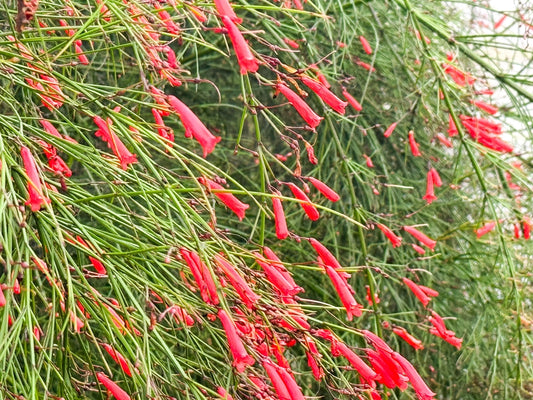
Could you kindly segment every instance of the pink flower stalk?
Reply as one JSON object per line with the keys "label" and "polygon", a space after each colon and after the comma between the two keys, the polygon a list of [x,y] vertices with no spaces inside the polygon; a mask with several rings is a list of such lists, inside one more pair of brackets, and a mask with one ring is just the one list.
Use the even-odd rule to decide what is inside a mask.
{"label": "pink flower stalk", "polygon": [[402,371],[406,375],[414,389],[419,399],[420,400],[433,400],[435,395],[420,376],[416,370],[411,363],[399,354],[395,352],[392,354],[392,358],[400,365]]}
{"label": "pink flower stalk", "polygon": [[201,177],[197,179],[201,184],[205,186],[210,190],[215,190],[214,195],[220,199],[226,206],[236,214],[241,222],[245,215],[245,211],[249,208],[249,204],[243,203],[237,199],[234,195],[230,193],[224,192],[224,187],[217,183],[205,177]]}
{"label": "pink flower stalk", "polygon": [[169,105],[179,116],[185,129],[185,137],[189,138],[193,137],[199,142],[203,149],[203,157],[205,157],[214,150],[215,146],[221,139],[221,137],[217,137],[211,134],[211,133],[200,120],[186,105],[173,95],[168,95],[167,100]]}
{"label": "pink flower stalk", "polygon": [[344,356],[349,362],[352,366],[361,376],[366,381],[373,386],[372,383],[379,378],[379,375],[374,371],[358,356],[345,344],[339,341],[336,346],[339,355]]}
{"label": "pink flower stalk", "polygon": [[245,279],[239,274],[234,266],[222,256],[217,253],[214,257],[216,265],[219,267],[229,280],[241,299],[249,309],[253,308],[260,298],[249,286]]}
{"label": "pink flower stalk", "polygon": [[104,374],[99,371],[96,375],[98,381],[118,400],[131,400],[131,397],[121,388]]}
{"label": "pink flower stalk", "polygon": [[347,317],[350,322],[353,318],[353,316],[360,317],[362,314],[362,306],[358,304],[353,296],[353,290],[346,281],[345,277],[340,275],[338,271],[337,271],[329,265],[325,265],[326,272],[331,280],[333,285],[339,296],[347,313]]}
{"label": "pink flower stalk", "polygon": [[334,110],[343,116],[345,113],[345,107],[349,104],[341,100],[326,87],[320,82],[309,77],[305,75],[301,77],[302,82],[308,87],[317,95],[327,104]]}
{"label": "pink flower stalk", "polygon": [[438,296],[438,292],[424,286],[418,285],[411,280],[407,278],[403,278],[403,281],[410,289],[425,307],[426,307],[432,297]]}
{"label": "pink flower stalk", "polygon": [[278,83],[276,86],[276,89],[283,94],[299,114],[309,126],[313,129],[317,127],[323,119],[323,117],[318,116],[304,100],[293,91],[289,87],[282,83]]}
{"label": "pink flower stalk", "polygon": [[384,137],[386,138],[390,137],[393,132],[395,129],[398,123],[399,122],[394,122],[388,127],[384,133]]}
{"label": "pink flower stalk", "polygon": [[492,221],[485,223],[483,226],[475,230],[475,232],[477,236],[478,239],[490,232],[496,227],[496,221]]}
{"label": "pink flower stalk", "polygon": [[257,60],[252,53],[247,43],[242,34],[230,17],[223,15],[222,20],[224,25],[227,30],[234,48],[240,68],[240,73],[244,75],[248,72],[256,73],[259,67]]}
{"label": "pink flower stalk", "polygon": [[359,39],[366,54],[367,53],[368,55],[372,54],[372,49],[369,43],[365,37],[363,36],[359,36]]}
{"label": "pink flower stalk", "polygon": [[242,23],[242,19],[237,17],[229,1],[227,0],[214,0],[215,6],[220,16],[225,16],[232,20],[235,24],[239,24]]}
{"label": "pink flower stalk", "polygon": [[404,340],[411,346],[416,350],[420,350],[424,348],[423,344],[421,340],[417,339],[409,333],[402,327],[393,327],[393,332]]}
{"label": "pink flower stalk", "polygon": [[26,174],[28,177],[28,187],[29,198],[25,204],[29,206],[33,212],[39,211],[42,206],[51,203],[50,199],[44,195],[42,186],[35,160],[30,150],[26,146],[21,146],[21,154]]}
{"label": "pink flower stalk", "polygon": [[319,180],[313,177],[308,177],[307,179],[312,183],[314,187],[318,190],[328,199],[333,202],[340,200],[340,196],[332,189],[328,186]]}
{"label": "pink flower stalk", "polygon": [[377,226],[390,241],[392,244],[394,248],[400,246],[402,242],[402,238],[393,233],[391,229],[384,225],[378,223]]}
{"label": "pink flower stalk", "polygon": [[111,126],[110,119],[106,123],[102,118],[98,116],[94,116],[93,119],[94,123],[100,128],[95,132],[95,136],[100,138],[109,145],[108,146],[119,160],[122,169],[125,170],[127,169],[129,164],[137,163],[136,155],[132,154],[126,147],[122,142],[118,136],[112,131]]}
{"label": "pink flower stalk", "polygon": [[132,373],[130,369],[129,364],[125,357],[120,353],[113,348],[113,347],[106,343],[102,343],[101,345],[117,364],[119,364],[121,368],[124,372],[127,375],[131,377]]}
{"label": "pink flower stalk", "polygon": [[471,103],[480,109],[492,115],[496,114],[498,111],[498,107],[490,104],[488,104],[482,101],[476,100],[471,100]]}
{"label": "pink flower stalk", "polygon": [[344,87],[342,93],[347,102],[358,112],[362,111],[363,108],[361,104],[349,93],[347,91]]}
{"label": "pink flower stalk", "polygon": [[235,324],[226,312],[225,310],[221,309],[218,312],[218,316],[226,333],[229,346],[233,359],[233,365],[238,372],[243,372],[248,365],[251,366],[256,362],[247,352],[242,342],[237,333]]}
{"label": "pink flower stalk", "polygon": [[289,232],[288,230],[284,212],[282,204],[282,200],[278,197],[272,197],[273,209],[275,224],[276,235],[278,239],[282,240],[288,237]]}
{"label": "pink flower stalk", "polygon": [[316,221],[319,217],[319,212],[307,196],[299,187],[292,183],[288,183],[288,185],[293,194],[296,199],[301,200],[300,204],[311,221]]}
{"label": "pink flower stalk", "polygon": [[415,227],[411,226],[404,226],[403,229],[407,232],[414,237],[424,245],[429,248],[433,251],[437,242],[416,229]]}
{"label": "pink flower stalk", "polygon": [[434,183],[433,179],[434,175],[431,170],[427,172],[426,193],[423,197],[424,200],[426,200],[427,204],[431,204],[434,200],[438,200],[434,193]]}
{"label": "pink flower stalk", "polygon": [[415,139],[414,134],[414,130],[413,132],[412,130],[408,132],[408,139],[410,147],[412,154],[414,157],[418,157],[422,155],[420,151],[419,150],[419,146]]}

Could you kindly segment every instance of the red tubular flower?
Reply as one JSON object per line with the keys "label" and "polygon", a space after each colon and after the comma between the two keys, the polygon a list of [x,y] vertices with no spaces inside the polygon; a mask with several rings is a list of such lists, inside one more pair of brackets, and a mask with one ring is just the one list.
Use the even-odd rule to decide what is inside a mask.
{"label": "red tubular flower", "polygon": [[252,53],[247,43],[242,34],[230,17],[224,15],[221,17],[224,25],[227,30],[234,48],[240,68],[240,73],[244,75],[248,72],[256,73],[259,67],[257,60]]}
{"label": "red tubular flower", "polygon": [[75,52],[78,56],[78,59],[81,64],[85,65],[89,65],[89,61],[87,57],[84,53],[82,48],[77,43],[75,46]]}
{"label": "red tubular flower", "polygon": [[402,242],[402,238],[393,233],[391,229],[384,225],[378,223],[377,226],[383,233],[391,242],[394,248],[400,246]]}
{"label": "red tubular flower", "polygon": [[311,221],[316,221],[319,217],[319,212],[307,196],[299,187],[292,183],[288,183],[288,185],[293,194],[295,198],[301,201],[300,204]]}
{"label": "red tubular flower", "polygon": [[310,238],[309,241],[324,263],[324,264],[332,267],[337,270],[342,269],[341,265],[338,261],[333,255],[324,245],[314,238]]}
{"label": "red tubular flower", "polygon": [[309,65],[309,67],[315,74],[318,80],[327,88],[331,88],[331,84],[328,82],[326,78],[321,72],[316,64],[313,64]]}
{"label": "red tubular flower", "polygon": [[176,35],[180,34],[180,29],[178,25],[173,21],[171,16],[170,15],[167,11],[162,9],[158,2],[153,3],[155,9],[158,10],[159,17],[161,21],[162,21],[166,28],[169,33]]}
{"label": "red tubular flower", "polygon": [[292,296],[304,290],[293,282],[295,281],[290,282],[286,278],[274,265],[264,258],[258,253],[254,251],[254,255],[258,264],[259,264],[266,274],[269,281],[279,292],[283,296]]}
{"label": "red tubular flower", "polygon": [[231,19],[235,24],[239,24],[242,23],[242,19],[237,17],[231,5],[228,0],[214,0],[215,6],[220,16],[225,16]]}
{"label": "red tubular flower", "polygon": [[390,137],[393,132],[395,129],[398,123],[399,122],[394,122],[388,127],[384,133],[384,137],[386,138]]}
{"label": "red tubular flower", "polygon": [[236,214],[241,221],[245,216],[245,212],[249,207],[249,205],[241,202],[232,194],[223,192],[224,188],[219,184],[209,179],[204,177],[199,177],[198,181],[205,186],[210,190],[215,190],[218,192],[214,192],[215,196],[219,198],[226,206]]}
{"label": "red tubular flower", "polygon": [[374,165],[370,157],[365,154],[363,154],[364,159],[365,157],[367,167],[369,168],[373,168],[374,166]]}
{"label": "red tubular flower", "polygon": [[173,130],[165,125],[160,110],[153,108],[152,109],[152,113],[154,117],[155,122],[158,133],[159,136],[169,141],[169,146],[172,147],[173,145],[174,139],[174,135]]}
{"label": "red tubular flower", "polygon": [[495,221],[491,221],[484,224],[484,225],[476,230],[475,231],[476,234],[478,239],[490,232],[496,227],[496,223]]}
{"label": "red tubular flower", "polygon": [[280,400],[291,400],[291,396],[284,382],[279,373],[279,367],[274,364],[273,362],[268,359],[265,359],[262,364],[270,379],[277,395]]}
{"label": "red tubular flower", "polygon": [[227,400],[234,400],[233,398],[223,387],[219,386],[217,389],[217,393],[221,396],[222,399]]}
{"label": "red tubular flower", "polygon": [[343,356],[349,361],[352,366],[368,383],[372,385],[373,381],[379,379],[379,375],[373,370],[358,356],[345,344],[341,342],[338,342],[336,347],[338,351],[339,355]]}
{"label": "red tubular flower", "polygon": [[225,258],[218,254],[216,254],[214,258],[217,265],[224,273],[231,283],[232,285],[239,295],[241,299],[246,305],[250,310],[255,305],[260,298],[261,297],[254,293],[245,280],[237,271],[234,266],[225,259]]}
{"label": "red tubular flower", "polygon": [[452,345],[460,349],[462,344],[463,339],[455,337],[455,332],[447,329],[446,328],[444,321],[440,315],[433,311],[432,310],[432,314],[429,318],[429,321],[433,324],[434,328],[430,328],[430,333],[440,337],[447,342]]}
{"label": "red tubular flower", "polygon": [[125,170],[127,169],[129,164],[137,163],[136,155],[132,154],[126,147],[122,142],[118,136],[112,131],[111,126],[110,119],[106,123],[102,118],[98,116],[94,116],[93,120],[99,129],[95,132],[95,136],[99,137],[105,142],[107,142],[108,146],[119,160],[122,169]]}
{"label": "red tubular flower", "polygon": [[364,349],[367,355],[371,365],[374,370],[379,376],[377,380],[378,382],[383,384],[387,387],[391,389],[395,388],[397,386],[396,382],[392,376],[397,375],[396,369],[389,371],[389,367],[387,363],[381,358],[381,354],[371,349]]}
{"label": "red tubular flower", "polygon": [[117,364],[119,364],[124,373],[131,377],[132,373],[130,369],[129,364],[125,357],[120,353],[113,348],[113,347],[106,343],[102,343],[101,345]]}
{"label": "red tubular flower", "polygon": [[188,326],[194,326],[194,319],[188,314],[186,310],[176,305],[173,305],[163,311],[159,317],[159,320],[163,319],[163,318],[167,313],[174,317],[177,323],[182,323]]}
{"label": "red tubular flower", "polygon": [[339,274],[335,269],[328,265],[325,265],[326,272],[331,280],[333,285],[339,296],[347,313],[347,317],[350,322],[353,318],[353,316],[360,317],[362,314],[362,306],[359,304],[357,302],[353,296],[353,289],[349,285],[344,277]]}
{"label": "red tubular flower", "polygon": [[303,395],[301,389],[296,382],[294,376],[288,372],[285,368],[278,368],[278,373],[281,379],[285,385],[289,394],[291,400],[305,400]]}
{"label": "red tubular flower", "polygon": [[502,25],[505,20],[507,16],[505,13],[494,25],[494,28],[492,29],[496,30]]}
{"label": "red tubular flower", "polygon": [[182,102],[177,98],[175,96],[169,95],[167,99],[170,106],[179,116],[185,129],[185,138],[194,137],[199,142],[203,149],[203,156],[204,158],[213,151],[215,146],[221,139],[221,137],[215,137],[211,133],[194,113]]}
{"label": "red tubular flower", "polygon": [[423,197],[423,199],[427,201],[427,204],[431,204],[434,200],[438,200],[434,193],[434,183],[433,178],[434,176],[431,170],[427,172],[426,193]]}
{"label": "red tubular flower", "polygon": [[359,39],[365,52],[369,55],[372,54],[372,49],[369,43],[365,37],[363,36],[359,36]]}
{"label": "red tubular flower", "polygon": [[408,378],[412,385],[417,395],[420,400],[433,400],[435,395],[420,376],[416,370],[411,363],[399,354],[395,352],[392,355],[392,357],[400,366],[403,372]]}
{"label": "red tubular flower", "polygon": [[307,179],[312,183],[314,187],[318,190],[327,198],[331,201],[334,202],[339,201],[340,197],[335,191],[325,184],[319,180],[313,177],[308,177]]}
{"label": "red tubular flower", "polygon": [[374,295],[374,299],[372,299],[371,290],[370,286],[369,285],[365,285],[366,293],[366,299],[371,306],[375,303],[375,304],[379,304],[380,303],[380,299],[377,292],[375,290]]}
{"label": "red tubular flower", "polygon": [[[91,263],[95,269],[99,274],[106,275],[107,273],[106,269],[102,263],[102,262],[95,258],[89,255],[89,259]],[[76,237],[76,241],[81,244],[84,248],[90,249],[90,247],[84,239],[78,235]]]}
{"label": "red tubular flower", "polygon": [[403,327],[393,327],[393,332],[399,336],[415,349],[420,350],[424,348],[424,347],[421,340],[417,339],[406,331]]}
{"label": "red tubular flower", "polygon": [[458,131],[452,116],[450,113],[448,117],[449,126],[448,131],[448,135],[451,137],[458,135]]}
{"label": "red tubular flower", "polygon": [[0,286],[0,307],[4,307],[6,304],[6,299],[2,288]]}
{"label": "red tubular flower", "polygon": [[529,219],[530,218],[525,218],[522,222],[522,226],[523,236],[525,240],[530,239],[531,223]]}
{"label": "red tubular flower", "polygon": [[375,72],[376,70],[374,67],[369,64],[359,60],[357,60],[356,59],[355,64],[371,72]]}
{"label": "red tubular flower", "polygon": [[471,100],[471,103],[480,109],[492,115],[496,114],[498,111],[498,107],[490,104],[488,104],[482,101],[476,100]]}
{"label": "red tubular flower", "polygon": [[403,229],[418,240],[424,245],[429,248],[433,251],[435,247],[436,243],[436,241],[428,237],[424,234],[416,229],[415,227],[411,226],[404,226]]}
{"label": "red tubular flower", "polygon": [[512,146],[498,137],[496,137],[502,133],[501,125],[485,119],[465,116],[461,114],[460,119],[470,136],[479,143],[486,147],[499,152],[512,152],[513,148]]}
{"label": "red tubular flower", "polygon": [[452,148],[453,146],[452,142],[442,134],[438,132],[437,137],[437,138],[442,145],[449,148]]}
{"label": "red tubular flower", "polygon": [[414,250],[418,253],[422,255],[425,254],[425,249],[420,246],[419,246],[416,244],[412,243],[411,245]]}
{"label": "red tubular flower", "polygon": [[414,130],[413,132],[412,130],[408,132],[408,138],[411,151],[413,155],[413,156],[417,157],[422,155],[420,151],[419,150],[419,146],[414,137]]}
{"label": "red tubular flower", "polygon": [[435,168],[431,168],[429,172],[430,173],[432,174],[433,184],[438,187],[440,187],[442,186],[442,182],[441,178],[439,174]]}
{"label": "red tubular flower", "polygon": [[96,375],[99,382],[106,387],[107,390],[118,400],[131,400],[131,397],[121,388],[104,374],[99,371]]}
{"label": "red tubular flower", "polygon": [[299,48],[299,44],[295,41],[291,39],[287,38],[284,38],[283,40],[285,44],[286,44],[292,48],[294,49],[298,49]]}
{"label": "red tubular flower", "polygon": [[308,87],[317,95],[327,104],[334,110],[343,116],[345,113],[345,107],[349,104],[341,100],[326,87],[322,83],[307,76],[303,75],[301,78],[302,82]]}
{"label": "red tubular flower", "polygon": [[295,282],[290,273],[284,266],[282,262],[276,254],[268,247],[264,245],[263,249],[264,255],[268,260],[271,265],[275,267],[290,284],[297,287],[298,286]]}
{"label": "red tubular flower", "polygon": [[219,304],[219,300],[216,285],[211,274],[211,272],[204,262],[203,262],[198,254],[193,251],[189,251],[190,255],[194,262],[198,268],[202,276],[203,281],[206,285],[210,300],[209,304],[215,305]]}
{"label": "red tubular flower", "polygon": [[347,91],[344,87],[342,93],[344,97],[348,102],[355,110],[359,112],[362,111],[363,108],[361,104],[349,93]]}
{"label": "red tubular flower", "polygon": [[252,366],[255,362],[253,358],[248,354],[243,344],[236,331],[235,325],[224,309],[220,309],[218,312],[218,316],[226,333],[229,346],[233,359],[233,365],[238,372],[243,372],[248,364]]}
{"label": "red tubular flower", "polygon": [[309,352],[306,352],[307,359],[308,363],[308,365],[311,369],[315,380],[320,381],[325,375],[324,371],[318,364],[313,354]]}
{"label": "red tubular flower", "polygon": [[444,72],[448,74],[457,85],[462,86],[469,85],[473,85],[476,79],[476,78],[466,72],[462,71],[456,67],[448,63],[443,63],[442,66]]}
{"label": "red tubular flower", "polygon": [[275,89],[282,93],[308,125],[313,129],[317,127],[323,119],[323,117],[318,116],[304,100],[293,91],[289,87],[282,83],[278,83]]}
{"label": "red tubular flower", "polygon": [[29,198],[25,204],[29,206],[32,211],[39,211],[42,206],[46,204],[50,204],[51,200],[44,195],[42,186],[35,160],[30,150],[26,147],[22,145],[21,150],[21,154],[26,174],[28,177],[28,187]]}
{"label": "red tubular flower", "polygon": [[208,289],[202,272],[194,257],[192,256],[192,252],[184,248],[179,249],[181,255],[185,260],[191,271],[198,287],[200,289],[200,293],[203,301],[209,304],[211,301]]}
{"label": "red tubular flower", "polygon": [[272,197],[273,209],[275,224],[276,235],[278,239],[282,240],[288,237],[289,232],[288,230],[284,212],[282,204],[282,200],[278,197]]}
{"label": "red tubular flower", "polygon": [[[415,295],[422,303],[426,307],[431,299],[430,297],[434,297],[438,295],[438,292],[432,290],[432,289],[417,285],[417,284],[407,278],[403,278],[403,282],[408,286]],[[428,289],[430,290],[423,290]]]}

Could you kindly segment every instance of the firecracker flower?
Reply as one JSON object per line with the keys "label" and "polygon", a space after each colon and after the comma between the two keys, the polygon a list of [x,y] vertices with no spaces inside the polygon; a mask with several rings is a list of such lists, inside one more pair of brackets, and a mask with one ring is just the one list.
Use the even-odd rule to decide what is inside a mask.
{"label": "firecracker flower", "polygon": [[29,206],[32,211],[39,211],[43,205],[51,204],[51,200],[44,194],[42,185],[35,160],[30,150],[26,146],[21,146],[21,155],[25,171],[28,178],[28,185],[27,185],[29,197],[25,204]]}
{"label": "firecracker flower", "polygon": [[286,85],[283,83],[278,83],[276,86],[276,90],[282,93],[286,97],[289,102],[295,109],[298,113],[310,127],[314,129],[319,125],[323,118],[316,114],[306,102]]}
{"label": "firecracker flower", "polygon": [[201,184],[205,186],[210,190],[215,190],[214,195],[220,199],[226,206],[236,214],[241,222],[245,215],[245,211],[249,208],[249,204],[244,203],[237,199],[233,194],[225,192],[224,187],[210,179],[203,177],[198,178],[198,180]]}
{"label": "firecracker flower", "polygon": [[231,18],[228,16],[224,15],[221,17],[224,25],[227,30],[235,51],[240,68],[240,73],[244,75],[248,72],[254,73],[258,71],[259,65],[256,58],[252,53],[247,43],[242,34]]}

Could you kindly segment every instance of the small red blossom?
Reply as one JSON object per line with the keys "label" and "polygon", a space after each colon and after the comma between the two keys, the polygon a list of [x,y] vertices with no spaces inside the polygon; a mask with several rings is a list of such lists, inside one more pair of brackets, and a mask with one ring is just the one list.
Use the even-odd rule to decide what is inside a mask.
{"label": "small red blossom", "polygon": [[452,142],[441,133],[437,133],[437,138],[442,145],[449,148],[452,148],[453,146]]}
{"label": "small red blossom", "polygon": [[240,68],[240,73],[244,75],[248,72],[254,73],[258,71],[259,65],[256,58],[252,53],[247,43],[242,34],[230,17],[223,15],[222,20],[224,25],[227,30],[234,48]]}
{"label": "small red blossom", "polygon": [[426,254],[425,253],[425,249],[420,246],[416,244],[412,243],[411,245],[414,250],[418,253],[422,255]]}
{"label": "small red blossom", "polygon": [[239,24],[242,23],[242,19],[237,17],[229,1],[227,0],[214,0],[215,6],[220,16],[225,16],[232,20],[235,24]]}
{"label": "small red blossom", "polygon": [[284,382],[279,373],[280,368],[276,365],[269,359],[265,359],[262,364],[270,379],[277,395],[280,400],[292,400],[291,396]]}
{"label": "small red blossom", "polygon": [[356,59],[355,64],[371,72],[375,72],[376,70],[374,67],[369,64],[359,60],[357,60]]}
{"label": "small red blossom", "polygon": [[458,130],[451,114],[449,114],[448,117],[449,126],[448,131],[448,135],[451,137],[458,135]]}
{"label": "small red blossom", "polygon": [[102,346],[106,351],[113,359],[116,363],[120,365],[121,369],[123,370],[125,374],[131,377],[132,373],[128,362],[124,356],[113,348],[113,347],[106,343],[101,343]]}
{"label": "small red blossom", "polygon": [[406,375],[414,390],[420,400],[433,400],[436,394],[432,392],[425,382],[418,373],[411,363],[399,354],[394,351],[391,356],[400,366],[403,373]]}
{"label": "small red blossom", "polygon": [[[95,258],[89,255],[89,259],[91,263],[95,269],[97,273],[104,275],[108,274],[107,273],[106,269],[102,263],[102,262]],[[90,247],[87,243],[81,236],[77,235],[76,237],[76,241],[84,247],[88,249],[90,249]]]}
{"label": "small red blossom", "polygon": [[217,183],[205,177],[201,177],[197,179],[201,184],[207,187],[211,191],[215,190],[214,195],[220,199],[226,206],[236,214],[241,222],[245,215],[245,211],[249,208],[249,204],[246,204],[237,199],[233,194],[225,192],[224,187]]}
{"label": "small red blossom", "polygon": [[203,157],[205,157],[214,150],[215,146],[221,139],[221,137],[217,137],[211,134],[211,133],[200,120],[186,105],[173,95],[169,95],[167,99],[170,106],[179,116],[185,129],[185,138],[194,137],[199,142],[203,149]]}
{"label": "small red blossom", "polygon": [[345,109],[348,103],[340,99],[332,92],[320,82],[307,76],[303,75],[301,78],[302,82],[308,87],[327,104],[334,110],[343,116],[345,113]]}
{"label": "small red blossom", "polygon": [[353,316],[360,317],[362,314],[362,309],[363,307],[359,304],[357,302],[353,296],[353,290],[346,280],[345,276],[341,276],[337,270],[328,265],[325,265],[326,272],[328,275],[340,298],[347,313],[347,317],[350,322],[353,318]]}
{"label": "small red blossom", "polygon": [[359,39],[366,54],[367,53],[368,55],[372,54],[372,49],[369,43],[365,37],[363,36],[359,36]]}
{"label": "small red blossom", "polygon": [[498,137],[502,132],[500,124],[481,118],[470,117],[462,115],[460,117],[462,123],[471,137],[483,146],[498,152],[513,152],[513,146]]}
{"label": "small red blossom", "polygon": [[400,246],[402,242],[402,238],[393,233],[391,229],[384,225],[378,223],[377,226],[390,241],[392,243],[393,247],[398,247]]}
{"label": "small red blossom", "polygon": [[99,371],[96,375],[98,381],[118,400],[131,400],[131,397],[121,388],[104,374]]}
{"label": "small red blossom", "polygon": [[492,29],[496,30],[502,25],[505,20],[507,16],[505,13],[494,25],[494,28]]}
{"label": "small red blossom", "polygon": [[379,375],[373,370],[358,356],[345,344],[341,342],[338,342],[336,348],[339,354],[346,358],[352,366],[361,376],[366,381],[373,386],[372,383],[379,378]]}
{"label": "small red blossom", "polygon": [[273,209],[275,224],[276,235],[278,239],[282,240],[288,237],[289,232],[288,230],[284,212],[282,204],[282,200],[277,196],[272,197]]}
{"label": "small red blossom", "polygon": [[337,270],[343,269],[338,261],[333,255],[324,245],[314,238],[310,238],[309,241],[310,243],[318,254],[325,265],[331,266],[333,268]]}
{"label": "small red blossom", "polygon": [[227,400],[234,400],[233,397],[222,387],[220,385],[217,389],[217,393],[219,394],[222,399]]}
{"label": "small red blossom", "polygon": [[261,267],[265,273],[269,282],[273,285],[276,290],[283,296],[289,297],[294,295],[298,293],[304,289],[295,284],[291,277],[289,281],[286,276],[280,271],[268,260],[264,258],[258,253],[254,253],[257,262]]}
{"label": "small red blossom", "polygon": [[50,204],[51,200],[45,196],[35,160],[30,150],[26,146],[21,146],[21,155],[26,174],[28,178],[28,185],[27,185],[29,197],[25,204],[29,206],[33,212],[39,211],[43,205]]}
{"label": "small red blossom", "polygon": [[237,333],[235,324],[226,312],[225,310],[221,309],[218,312],[218,317],[221,322],[227,337],[228,343],[233,359],[233,365],[238,372],[243,372],[249,364],[250,367],[256,362],[247,352],[242,342]]}
{"label": "small red blossom", "polygon": [[441,178],[438,172],[435,168],[431,168],[429,172],[430,173],[432,174],[433,182],[434,185],[438,187],[441,187],[443,183],[442,182]]}
{"label": "small red blossom", "polygon": [[245,279],[238,273],[235,267],[220,254],[216,254],[214,257],[215,262],[222,272],[223,272],[239,295],[239,296],[249,309],[253,308],[260,298],[249,286]]}
{"label": "small red blossom", "polygon": [[408,139],[412,155],[415,157],[418,157],[422,155],[419,149],[419,146],[415,139],[414,134],[414,130],[413,132],[412,130],[408,132]]}
{"label": "small red blossom", "polygon": [[370,286],[369,285],[365,285],[366,293],[366,299],[369,304],[369,305],[378,304],[380,303],[380,299],[378,294],[375,290],[374,295],[374,299],[372,299],[371,290]]}
{"label": "small red blossom", "polygon": [[285,44],[286,44],[290,47],[294,49],[298,49],[299,48],[299,44],[294,40],[288,38],[284,38],[283,40]]}
{"label": "small red blossom", "polygon": [[355,110],[359,112],[362,111],[363,108],[361,104],[349,93],[347,91],[344,87],[342,93],[344,97],[348,102]]}
{"label": "small red blossom", "polygon": [[440,337],[447,342],[452,345],[460,349],[462,344],[463,339],[455,337],[455,332],[450,330],[446,329],[445,323],[441,316],[434,311],[432,311],[432,315],[429,317],[429,321],[433,324],[434,328],[430,328],[430,333]]}
{"label": "small red blossom", "polygon": [[279,83],[276,85],[276,89],[283,94],[299,114],[310,127],[314,129],[318,126],[323,119],[323,117],[318,116],[304,100],[293,91],[286,85],[282,83]]}
{"label": "small red blossom", "polygon": [[370,157],[365,154],[363,154],[364,159],[365,157],[367,167],[369,168],[373,168],[374,166],[374,165]]}
{"label": "small red blossom", "polygon": [[445,73],[449,75],[456,84],[460,86],[473,85],[476,79],[476,78],[466,72],[462,71],[456,67],[448,63],[442,63],[442,67]]}
{"label": "small red blossom", "polygon": [[292,183],[288,183],[288,185],[293,194],[295,198],[301,201],[300,204],[307,216],[313,221],[318,220],[319,216],[319,212],[304,192],[299,187]]}
{"label": "small red blossom", "polygon": [[427,174],[426,189],[426,193],[423,197],[424,200],[426,200],[427,204],[431,204],[434,200],[438,200],[434,193],[434,175],[430,169]]}
{"label": "small red blossom", "polygon": [[471,100],[471,103],[480,109],[492,115],[496,114],[498,111],[498,107],[484,102],[479,100]]}
{"label": "small red blossom", "polygon": [[424,286],[418,285],[411,280],[407,278],[403,278],[403,281],[410,289],[425,307],[426,307],[432,297],[438,296],[438,292]]}
{"label": "small red blossom", "polygon": [[309,67],[314,73],[319,81],[327,88],[329,89],[331,88],[331,84],[328,82],[326,78],[319,69],[317,65],[316,64],[313,64],[309,65]]}
{"label": "small red blossom", "polygon": [[398,123],[399,122],[394,122],[386,129],[384,133],[384,137],[386,138],[390,137],[393,132],[395,129]]}
{"label": "small red blossom", "polygon": [[122,169],[126,170],[129,165],[137,162],[136,155],[131,153],[116,134],[112,130],[111,126],[112,124],[110,118],[106,121],[98,116],[94,116],[93,120],[99,129],[95,132],[95,136],[99,137],[108,144],[108,146],[119,160]]}
{"label": "small red blossom", "polygon": [[314,187],[318,190],[328,199],[333,202],[340,200],[340,196],[332,189],[328,186],[319,180],[313,177],[308,177],[307,179],[312,183]]}
{"label": "small red blossom", "polygon": [[418,240],[424,245],[429,248],[433,251],[436,245],[436,241],[430,238],[412,226],[404,226],[403,229]]}
{"label": "small red blossom", "polygon": [[476,235],[478,239],[490,232],[496,227],[496,221],[490,221],[486,223],[481,227],[475,230]]}
{"label": "small red blossom", "polygon": [[406,331],[403,327],[393,327],[393,332],[399,336],[415,349],[420,350],[424,348],[424,347],[421,340],[417,339]]}

